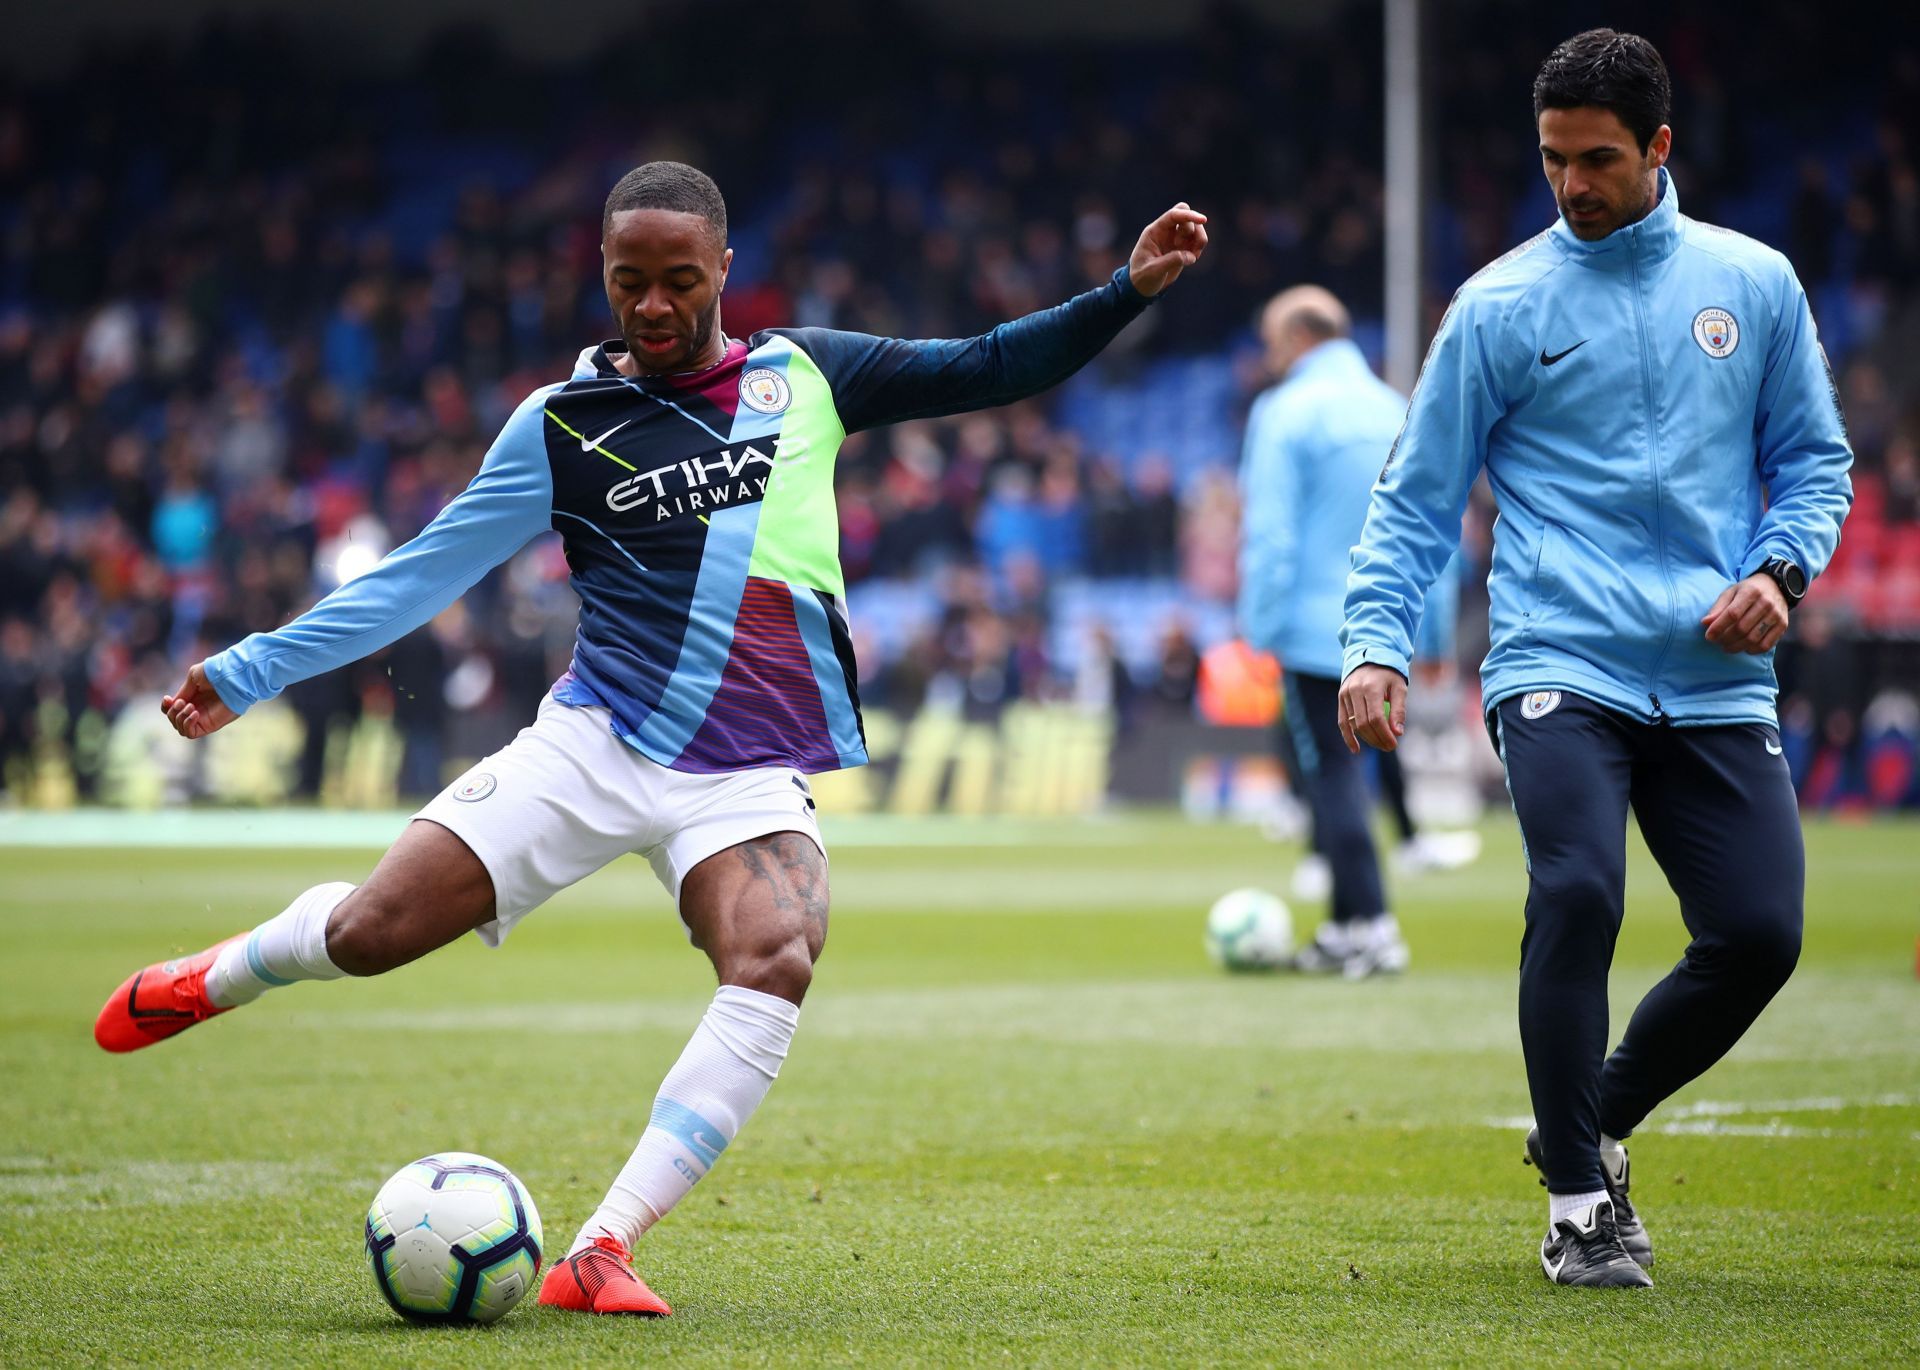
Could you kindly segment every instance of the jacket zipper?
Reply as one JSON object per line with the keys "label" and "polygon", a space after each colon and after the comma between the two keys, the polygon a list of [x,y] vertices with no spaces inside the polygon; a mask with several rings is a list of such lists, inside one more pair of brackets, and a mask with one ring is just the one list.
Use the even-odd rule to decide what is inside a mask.
{"label": "jacket zipper", "polygon": [[1653,707],[1655,721],[1667,721],[1656,691],[1658,673],[1670,648],[1675,629],[1677,600],[1665,551],[1660,439],[1652,367],[1652,352],[1643,303],[1638,259],[1640,249],[1637,241],[1629,247],[1634,307],[1640,338],[1653,490],[1654,533],[1657,558],[1668,602],[1668,632],[1649,672],[1647,691]]}

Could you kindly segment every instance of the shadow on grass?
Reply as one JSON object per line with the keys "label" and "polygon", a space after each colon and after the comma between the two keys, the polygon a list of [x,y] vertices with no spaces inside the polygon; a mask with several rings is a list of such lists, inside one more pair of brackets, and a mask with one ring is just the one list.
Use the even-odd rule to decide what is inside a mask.
{"label": "shadow on grass", "polygon": [[451,1324],[413,1323],[388,1312],[370,1310],[364,1313],[308,1316],[297,1320],[290,1319],[280,1325],[289,1333],[347,1334],[377,1336],[385,1334],[442,1339],[481,1339],[512,1334],[502,1329],[513,1325],[508,1318],[492,1324],[463,1323]]}

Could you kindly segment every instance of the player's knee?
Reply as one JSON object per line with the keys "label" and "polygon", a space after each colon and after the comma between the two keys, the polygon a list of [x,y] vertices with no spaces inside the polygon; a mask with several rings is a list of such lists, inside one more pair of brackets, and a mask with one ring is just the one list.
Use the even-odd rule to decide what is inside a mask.
{"label": "player's knee", "polygon": [[728,964],[718,967],[722,981],[799,1003],[810,986],[815,963],[821,950],[824,928],[817,937],[809,927],[794,926],[780,934],[755,940],[728,957]]}
{"label": "player's knee", "polygon": [[1802,944],[1802,924],[1797,911],[1782,911],[1772,917],[1756,920],[1741,940],[1738,949],[1739,959],[1754,976],[1783,985],[1796,967]]}
{"label": "player's knee", "polygon": [[1575,870],[1544,877],[1537,867],[1534,873],[1543,905],[1553,910],[1562,921],[1582,927],[1611,927],[1618,919],[1623,898],[1624,874],[1592,866],[1583,865]]}
{"label": "player's knee", "polygon": [[393,969],[411,958],[402,951],[397,935],[398,911],[388,907],[377,892],[361,887],[348,896],[335,909],[328,922],[326,941],[327,954],[333,964],[348,975],[361,977],[377,975]]}
{"label": "player's knee", "polygon": [[1602,977],[1610,959],[1620,916],[1621,884],[1603,871],[1579,870],[1548,882],[1535,870],[1536,883],[1527,905],[1527,927],[1523,951],[1523,969],[1565,969],[1584,972],[1597,968]]}

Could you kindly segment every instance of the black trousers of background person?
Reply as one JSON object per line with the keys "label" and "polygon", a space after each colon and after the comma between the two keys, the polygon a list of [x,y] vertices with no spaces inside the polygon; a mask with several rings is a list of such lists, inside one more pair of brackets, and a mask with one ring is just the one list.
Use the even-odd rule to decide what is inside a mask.
{"label": "black trousers of background person", "polygon": [[[1408,807],[1404,768],[1397,752],[1374,751],[1372,755],[1380,791],[1403,844],[1412,842],[1419,833]],[[1308,805],[1308,797],[1301,776],[1297,753],[1292,744],[1287,724],[1283,719],[1278,730],[1280,756],[1288,788],[1300,803]],[[1313,852],[1322,854],[1317,834],[1314,830],[1309,805],[1306,845]]]}
{"label": "black trousers of background person", "polygon": [[[1519,821],[1530,877],[1520,969],[1519,1019],[1529,1084],[1550,1193],[1586,1193],[1604,1188],[1597,1144],[1601,1133],[1624,1139],[1663,1100],[1711,1066],[1733,1046],[1790,976],[1799,954],[1803,919],[1804,851],[1796,800],[1775,729],[1755,724],[1695,727],[1642,723],[1568,692],[1542,713],[1550,694],[1502,700],[1489,720]],[[1641,1001],[1610,1057],[1607,980],[1624,903],[1626,813],[1630,804],[1650,850],[1676,893],[1691,940],[1680,963]]]}
{"label": "black trousers of background person", "polygon": [[1338,679],[1287,670],[1284,676],[1285,704],[1281,720],[1283,756],[1290,756],[1309,806],[1313,825],[1313,845],[1328,861],[1332,878],[1331,918],[1336,924],[1376,916],[1386,910],[1384,890],[1370,827],[1371,800],[1360,758],[1348,752],[1338,726]]}

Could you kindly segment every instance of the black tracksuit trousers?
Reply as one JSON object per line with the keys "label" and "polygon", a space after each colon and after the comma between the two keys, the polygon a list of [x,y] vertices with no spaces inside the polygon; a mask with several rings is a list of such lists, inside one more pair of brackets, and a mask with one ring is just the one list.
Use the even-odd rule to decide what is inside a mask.
{"label": "black tracksuit trousers", "polygon": [[[1550,1192],[1567,1194],[1602,1190],[1598,1137],[1624,1138],[1663,1100],[1707,1069],[1733,1046],[1790,976],[1800,951],[1804,892],[1804,850],[1795,796],[1775,730],[1758,724],[1687,727],[1641,722],[1571,693],[1543,691],[1505,699],[1488,716],[1521,829],[1530,879],[1521,954],[1519,1016],[1525,1062]],[[1644,997],[1610,1056],[1607,981],[1624,902],[1626,813],[1629,806],[1679,902],[1691,940],[1680,963]]]}

